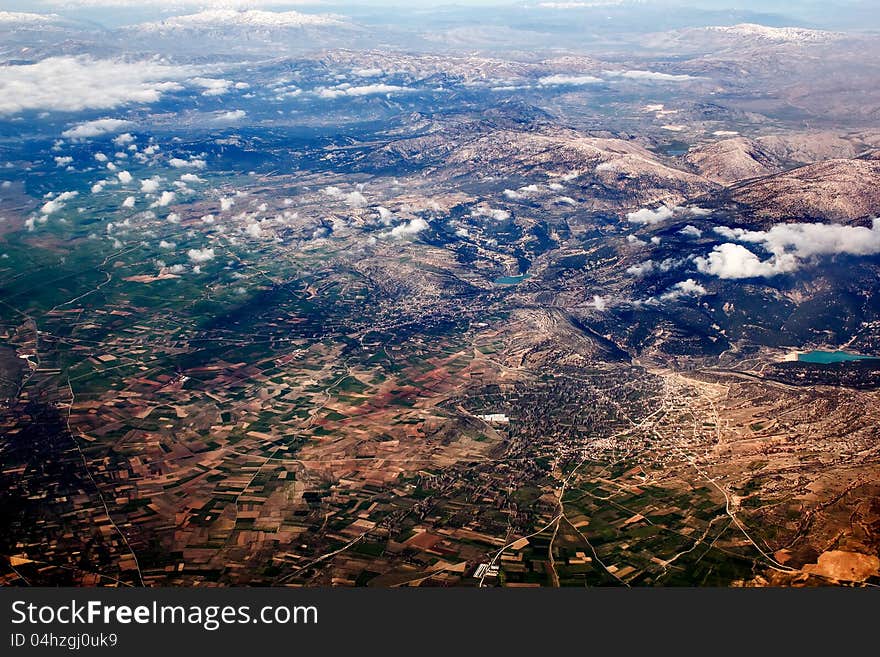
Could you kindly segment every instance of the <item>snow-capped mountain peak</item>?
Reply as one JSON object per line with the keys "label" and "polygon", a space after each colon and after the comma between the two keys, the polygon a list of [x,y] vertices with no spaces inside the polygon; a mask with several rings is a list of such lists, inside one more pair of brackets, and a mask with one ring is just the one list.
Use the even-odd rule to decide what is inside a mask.
{"label": "snow-capped mountain peak", "polygon": [[295,11],[276,12],[260,10],[209,9],[198,13],[173,17],[159,22],[144,24],[138,27],[149,29],[186,29],[220,27],[237,27],[292,28],[316,26],[329,26],[342,24],[340,17],[327,14],[307,14]]}
{"label": "snow-capped mountain peak", "polygon": [[731,26],[715,26],[706,28],[710,31],[736,36],[755,38],[772,41],[809,43],[814,42],[823,42],[839,37],[837,33],[819,30],[795,27],[783,27],[779,28],[750,23],[743,23]]}

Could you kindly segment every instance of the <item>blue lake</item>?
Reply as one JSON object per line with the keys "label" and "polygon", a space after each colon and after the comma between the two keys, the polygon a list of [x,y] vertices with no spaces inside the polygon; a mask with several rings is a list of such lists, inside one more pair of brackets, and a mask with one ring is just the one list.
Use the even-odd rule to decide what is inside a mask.
{"label": "blue lake", "polygon": [[848,361],[871,359],[876,359],[876,357],[850,353],[842,351],[827,351],[815,350],[810,352],[798,355],[798,361],[810,363],[823,364],[827,364]]}
{"label": "blue lake", "polygon": [[502,285],[513,285],[517,284],[521,282],[530,276],[528,273],[515,276],[504,276],[497,278],[493,281],[495,284]]}

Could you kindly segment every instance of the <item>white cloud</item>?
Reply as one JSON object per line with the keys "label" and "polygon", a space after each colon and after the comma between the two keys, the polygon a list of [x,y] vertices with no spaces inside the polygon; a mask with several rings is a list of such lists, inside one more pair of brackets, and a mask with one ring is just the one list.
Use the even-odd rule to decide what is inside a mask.
{"label": "white cloud", "polygon": [[406,223],[397,226],[387,233],[388,236],[396,239],[400,239],[417,234],[418,233],[429,228],[429,224],[424,219],[417,217]]}
{"label": "white cloud", "polygon": [[190,168],[203,169],[207,166],[205,160],[193,157],[188,160],[176,157],[172,157],[168,162],[171,167],[176,168]]}
{"label": "white cloud", "polygon": [[538,81],[541,86],[578,86],[594,84],[604,82],[601,78],[589,75],[574,75],[557,74],[543,77],[541,77]]}
{"label": "white cloud", "polygon": [[134,136],[127,132],[117,136],[113,139],[113,143],[118,147],[122,147],[135,141],[136,139]]}
{"label": "white cloud", "polygon": [[161,179],[157,176],[148,179],[142,180],[140,188],[141,192],[146,193],[155,193],[158,189]]}
{"label": "white cloud", "polygon": [[606,310],[608,306],[608,303],[606,299],[598,295],[594,295],[593,300],[593,305],[596,310],[602,312]]}
{"label": "white cloud", "polygon": [[353,191],[349,193],[343,193],[338,187],[332,186],[328,186],[322,190],[324,194],[333,198],[341,199],[345,203],[351,207],[355,208],[367,206],[368,202],[364,195],[359,191]]}
{"label": "white cloud", "polygon": [[503,190],[503,195],[507,198],[513,200],[518,200],[540,192],[542,191],[540,185],[531,184],[521,187],[516,190],[507,189]]}
{"label": "white cloud", "polygon": [[220,200],[220,208],[221,212],[225,212],[232,208],[235,202],[234,198],[228,197],[222,197]]}
{"label": "white cloud", "polygon": [[0,114],[13,114],[28,110],[76,111],[111,108],[131,103],[152,103],[158,101],[165,92],[182,88],[175,80],[181,77],[186,69],[149,61],[133,62],[82,57],[51,57],[32,64],[0,65]]}
{"label": "white cloud", "polygon": [[78,192],[74,191],[68,191],[60,194],[53,199],[44,203],[40,210],[42,214],[47,215],[54,213],[63,208],[66,201],[75,197],[78,196]]}
{"label": "white cloud", "polygon": [[57,167],[66,166],[73,162],[73,158],[69,156],[57,156],[53,158]]}
{"label": "white cloud", "polygon": [[626,216],[627,220],[631,223],[647,225],[653,225],[666,220],[672,217],[674,213],[673,209],[663,205],[654,210],[644,208],[637,211],[628,213]]}
{"label": "white cloud", "polygon": [[167,206],[172,203],[175,199],[175,193],[170,191],[163,191],[159,198],[156,202],[155,205],[162,207]]}
{"label": "white cloud", "polygon": [[367,200],[361,192],[357,191],[354,191],[344,196],[344,202],[351,207],[363,207],[367,205]]}
{"label": "white cloud", "polygon": [[750,231],[720,227],[716,228],[716,232],[724,237],[738,241],[760,244],[772,253],[791,252],[802,259],[817,255],[843,254],[856,255],[872,255],[880,253],[880,219],[875,219],[871,228],[866,227],[816,223],[782,224],[773,225],[769,231]]}
{"label": "white cloud", "polygon": [[54,200],[50,200],[43,204],[41,208],[41,213],[48,215],[53,213],[61,209],[64,204]]}
{"label": "white cloud", "polygon": [[190,249],[187,251],[187,255],[190,260],[195,263],[203,263],[214,259],[215,253],[213,248],[204,248],[200,249]]}
{"label": "white cloud", "polygon": [[772,255],[766,262],[740,244],[726,243],[715,247],[706,258],[695,259],[699,271],[730,279],[757,277],[768,277],[795,271],[803,265],[803,261],[816,256],[841,254],[859,256],[880,254],[880,219],[875,219],[871,228],[866,227],[816,223],[778,224],[765,231],[750,231],[739,228],[717,227],[714,231],[726,239],[758,245]]}
{"label": "white cloud", "polygon": [[385,225],[390,225],[391,221],[393,217],[393,213],[385,207],[381,206],[377,206],[376,210],[379,216],[379,221]]}
{"label": "white cloud", "polygon": [[189,79],[189,82],[204,89],[202,96],[219,96],[227,93],[233,84],[231,80],[200,77]]}
{"label": "white cloud", "polygon": [[511,215],[509,211],[493,208],[486,206],[482,206],[474,209],[471,213],[471,217],[488,217],[498,221],[505,221],[509,219]]}
{"label": "white cloud", "polygon": [[684,208],[687,212],[694,216],[700,217],[704,217],[712,214],[714,210],[698,207],[700,206],[689,206]]}
{"label": "white cloud", "polygon": [[626,268],[626,274],[637,277],[642,277],[653,272],[655,269],[655,264],[653,260],[648,260]]}
{"label": "white cloud", "polygon": [[128,208],[133,208],[135,203],[135,197],[133,196],[127,196],[123,202],[121,207]]}
{"label": "white cloud", "polygon": [[131,174],[128,171],[124,170],[117,173],[117,176],[120,182],[124,184],[127,184],[131,182],[133,178]]}
{"label": "white cloud", "polygon": [[702,235],[702,230],[692,225],[688,225],[678,231],[678,235],[679,234],[685,237],[695,238],[700,238]]}
{"label": "white cloud", "polygon": [[647,260],[627,268],[626,273],[632,276],[638,277],[642,277],[655,272],[667,272],[685,263],[687,259],[680,259],[668,258],[661,261]]}
{"label": "white cloud", "polygon": [[180,180],[184,183],[200,183],[205,181],[197,175],[192,173],[185,173],[180,176]]}
{"label": "white cloud", "polygon": [[362,96],[406,93],[414,91],[414,89],[400,86],[383,84],[377,84],[357,86],[352,86],[344,84],[331,88],[319,88],[315,89],[315,93],[321,98],[330,99],[341,97],[358,97]]}
{"label": "white cloud", "polygon": [[707,289],[692,279],[688,279],[677,283],[665,293],[660,296],[660,301],[669,301],[684,297],[699,297],[707,294]]}
{"label": "white cloud", "polygon": [[716,276],[723,279],[737,279],[761,277],[770,277],[796,270],[798,266],[796,259],[790,255],[782,259],[772,258],[766,261],[761,261],[759,257],[740,244],[726,243],[714,247],[713,251],[705,258],[701,257],[696,258],[694,262],[700,272]]}
{"label": "white cloud", "polygon": [[85,139],[103,135],[109,133],[116,132],[134,124],[130,121],[118,119],[105,118],[85,122],[77,124],[73,127],[62,132],[63,137],[71,139]]}
{"label": "white cloud", "polygon": [[246,112],[243,110],[231,110],[229,111],[221,112],[214,117],[214,120],[219,122],[238,121],[242,119],[246,116]]}
{"label": "white cloud", "polygon": [[610,71],[606,74],[616,77],[622,77],[628,79],[643,81],[665,81],[678,82],[692,80],[696,78],[688,75],[679,75],[643,70],[629,70],[624,72],[614,71]]}

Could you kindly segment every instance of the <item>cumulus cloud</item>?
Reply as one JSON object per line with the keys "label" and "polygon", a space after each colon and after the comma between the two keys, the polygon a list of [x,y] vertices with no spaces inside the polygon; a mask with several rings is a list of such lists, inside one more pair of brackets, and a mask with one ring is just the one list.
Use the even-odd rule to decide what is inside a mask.
{"label": "cumulus cloud", "polygon": [[365,207],[368,203],[366,197],[359,191],[354,191],[347,193],[342,192],[337,186],[327,186],[322,190],[324,194],[333,198],[340,199],[352,208],[356,208]]}
{"label": "cumulus cloud", "polygon": [[41,214],[48,215],[58,211],[64,207],[66,201],[79,195],[77,191],[67,191],[60,194],[53,199],[48,201],[41,206]]}
{"label": "cumulus cloud", "polygon": [[673,209],[664,205],[653,210],[648,208],[644,208],[637,211],[628,213],[626,216],[627,220],[631,223],[645,225],[652,225],[660,223],[672,217],[674,213]]}
{"label": "cumulus cloud", "polygon": [[57,167],[65,166],[69,165],[73,162],[73,158],[69,156],[57,156],[53,158]]}
{"label": "cumulus cloud", "polygon": [[396,239],[402,239],[406,237],[414,235],[429,228],[429,224],[423,219],[418,217],[397,226],[390,230],[387,234],[389,236]]}
{"label": "cumulus cloud", "polygon": [[104,109],[132,103],[153,103],[159,100],[164,92],[182,88],[176,81],[186,72],[184,68],[147,61],[135,62],[84,57],[51,57],[35,63],[0,66],[0,114],[13,114],[29,110],[80,111],[88,109]]}
{"label": "cumulus cloud", "polygon": [[206,161],[203,159],[193,157],[188,160],[176,157],[171,157],[168,162],[169,165],[174,168],[187,168],[204,169],[206,166]]}
{"label": "cumulus cloud", "polygon": [[131,182],[133,178],[131,174],[128,171],[124,170],[117,173],[117,176],[120,182],[124,184],[127,184]]}
{"label": "cumulus cloud", "polygon": [[505,197],[511,200],[519,200],[533,195],[542,191],[542,189],[539,185],[531,184],[521,187],[518,190],[506,189],[502,192]]}
{"label": "cumulus cloud", "polygon": [[141,192],[146,193],[155,193],[158,189],[161,179],[157,176],[148,179],[142,180],[140,188]]}
{"label": "cumulus cloud", "polygon": [[222,112],[218,114],[213,119],[218,122],[225,122],[238,121],[242,119],[246,116],[246,111],[238,109],[240,110],[233,110]]}
{"label": "cumulus cloud", "polygon": [[135,141],[136,139],[134,136],[127,132],[117,136],[113,139],[113,143],[120,148]]}
{"label": "cumulus cloud", "polygon": [[202,96],[219,96],[228,92],[232,85],[232,81],[224,79],[219,79],[200,77],[190,79],[189,82],[204,89]]}
{"label": "cumulus cloud", "polygon": [[614,71],[609,71],[608,74],[614,77],[623,77],[621,78],[643,81],[665,81],[678,82],[696,79],[692,76],[688,75],[677,75],[645,70],[629,70],[624,72]]}
{"label": "cumulus cloud", "polygon": [[509,219],[511,215],[510,212],[502,209],[492,208],[488,206],[481,206],[471,211],[471,216],[476,218],[481,217],[487,217],[499,221],[505,221]]}
{"label": "cumulus cloud", "polygon": [[390,224],[393,217],[393,213],[385,207],[381,206],[377,206],[376,210],[378,214],[379,221],[386,226]]}
{"label": "cumulus cloud", "polygon": [[557,74],[541,77],[538,81],[541,86],[578,86],[596,84],[604,81],[600,78],[589,75],[574,75]]}
{"label": "cumulus cloud", "polygon": [[172,203],[175,199],[175,193],[170,191],[163,191],[156,202],[155,205],[162,207],[167,206]]}
{"label": "cumulus cloud", "polygon": [[688,225],[677,232],[684,237],[695,238],[700,238],[702,235],[702,230],[692,225]]}
{"label": "cumulus cloud", "polygon": [[724,237],[737,241],[761,244],[770,252],[776,254],[788,251],[801,258],[806,258],[816,255],[845,254],[862,256],[880,253],[880,219],[874,219],[871,229],[867,227],[817,223],[777,224],[767,231],[748,231],[740,228],[732,229],[725,227],[716,227],[716,232]]}
{"label": "cumulus cloud", "polygon": [[127,196],[123,202],[121,207],[128,208],[133,208],[135,203],[135,197],[133,196]]}
{"label": "cumulus cloud", "polygon": [[626,274],[637,277],[643,277],[655,271],[655,264],[653,260],[648,260],[626,268]]}
{"label": "cumulus cloud", "polygon": [[626,269],[626,273],[632,276],[638,277],[642,277],[655,272],[667,272],[683,264],[687,259],[680,259],[668,258],[661,261],[647,260],[636,264]]}
{"label": "cumulus cloud", "polygon": [[367,200],[361,192],[357,191],[354,191],[350,193],[343,196],[343,201],[351,207],[356,208],[363,207],[367,205]]}
{"label": "cumulus cloud", "polygon": [[758,245],[771,255],[768,259],[762,260],[754,253],[742,245],[729,242],[716,246],[708,256],[694,259],[699,271],[727,279],[735,279],[759,277],[770,277],[799,270],[807,259],[825,255],[843,255],[864,256],[880,254],[880,219],[875,219],[871,228],[866,227],[816,223],[778,224],[765,231],[750,231],[739,228],[717,227],[714,231],[726,239]]}
{"label": "cumulus cloud", "polygon": [[347,84],[343,84],[330,88],[322,88],[314,89],[319,98],[332,99],[342,97],[356,97],[374,95],[381,95],[405,93],[414,91],[414,89],[400,86],[383,84],[377,84],[354,86]]}
{"label": "cumulus cloud", "polygon": [[699,297],[707,294],[707,289],[692,279],[687,280],[679,282],[674,285],[666,292],[660,296],[660,301],[668,301],[675,300],[682,297]]}
{"label": "cumulus cloud", "polygon": [[84,139],[91,138],[118,131],[134,124],[130,121],[119,119],[105,118],[79,123],[61,133],[63,137],[71,139]]}
{"label": "cumulus cloud", "polygon": [[215,253],[213,248],[204,248],[200,249],[190,249],[187,251],[187,255],[190,260],[195,263],[203,263],[214,259]]}
{"label": "cumulus cloud", "polygon": [[796,270],[798,266],[797,260],[790,256],[783,259],[773,258],[763,261],[755,254],[740,244],[726,243],[714,247],[713,251],[706,257],[697,257],[694,262],[700,272],[716,276],[723,279],[737,279],[761,277],[770,277]]}
{"label": "cumulus cloud", "polygon": [[689,206],[683,209],[693,216],[704,217],[712,214],[713,210],[696,206]]}

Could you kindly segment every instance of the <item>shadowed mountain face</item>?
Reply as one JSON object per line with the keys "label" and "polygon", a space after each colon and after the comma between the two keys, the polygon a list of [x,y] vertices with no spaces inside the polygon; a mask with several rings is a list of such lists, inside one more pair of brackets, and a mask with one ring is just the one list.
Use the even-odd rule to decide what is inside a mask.
{"label": "shadowed mountain face", "polygon": [[508,10],[449,7],[419,11],[324,5],[277,9],[58,10],[58,15],[0,11],[0,213],[0,455],[4,494],[0,584],[454,586],[557,585],[808,585],[880,583],[877,430],[880,416],[880,72],[876,17],[857,1],[830,12],[817,3],[746,4],[733,11],[709,1],[674,7],[652,3],[537,3]]}

